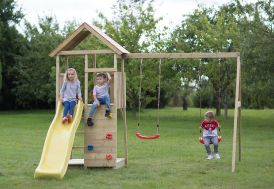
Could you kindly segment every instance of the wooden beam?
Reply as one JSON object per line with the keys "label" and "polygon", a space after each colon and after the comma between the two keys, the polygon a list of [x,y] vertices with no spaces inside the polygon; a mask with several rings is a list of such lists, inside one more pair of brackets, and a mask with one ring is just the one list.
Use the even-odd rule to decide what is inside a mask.
{"label": "wooden beam", "polygon": [[122,77],[123,86],[122,90],[123,98],[122,97],[123,104],[123,108],[126,109],[126,80],[125,65],[124,67],[125,63],[125,59],[122,59],[121,67]]}
{"label": "wooden beam", "polygon": [[86,67],[85,72],[117,72],[117,69],[113,68],[87,68]]}
{"label": "wooden beam", "polygon": [[65,51],[61,51],[57,54],[60,55],[71,56],[80,55],[84,55],[88,54],[86,55],[95,54],[115,54],[115,52],[111,50],[106,49],[104,50],[77,50]]}
{"label": "wooden beam", "polygon": [[65,69],[67,70],[69,67],[69,61],[67,56],[66,58]]}
{"label": "wooden beam", "polygon": [[117,71],[117,54],[114,54],[114,67]]}
{"label": "wooden beam", "polygon": [[[87,109],[88,101],[88,72],[85,72],[85,78],[84,97],[85,108],[85,112],[89,110]],[[88,69],[88,55],[85,55],[85,70]]]}
{"label": "wooden beam", "polygon": [[[241,140],[242,142],[241,137],[241,108],[240,106],[238,113],[238,140],[239,156],[239,161],[241,161],[241,153],[242,155],[241,151],[242,153],[241,145],[242,143]],[[239,101],[241,104],[241,72],[240,70],[240,74],[239,89]]]}
{"label": "wooden beam", "polygon": [[124,107],[120,109],[122,116],[123,121],[124,135],[124,144],[125,162],[126,167],[128,164],[128,131],[126,115],[126,86],[125,69],[124,65],[125,63],[125,59],[122,59],[121,65],[122,81],[122,96],[123,94],[122,101],[123,105],[121,106]]}
{"label": "wooden beam", "polygon": [[125,108],[121,108],[120,110],[122,115],[122,119],[124,131],[124,146],[125,160],[125,164],[127,167],[128,163],[128,132],[127,125],[126,114],[126,110]]}
{"label": "wooden beam", "polygon": [[[97,66],[97,58],[95,53],[93,56],[93,68],[96,68]],[[96,74],[92,74],[93,76],[93,83],[95,84],[97,82],[96,79]]]}
{"label": "wooden beam", "polygon": [[82,25],[72,33],[56,48],[51,52],[50,52],[49,56],[52,57],[56,56],[58,53],[60,51],[66,47],[68,43],[74,39],[83,29],[86,26]]}
{"label": "wooden beam", "polygon": [[168,59],[185,58],[191,58],[195,59],[195,58],[199,59],[204,58],[236,58],[241,54],[238,52],[220,52],[216,53],[130,53],[124,56],[129,59]]}
{"label": "wooden beam", "polygon": [[102,42],[114,51],[119,55],[126,53],[130,53],[115,41],[99,29],[97,27],[93,26],[89,26],[89,25],[85,23],[82,25],[85,25],[85,28],[88,30],[96,37]]}
{"label": "wooden beam", "polygon": [[240,62],[240,56],[238,56],[237,59],[237,68],[236,85],[235,102],[234,119],[233,139],[232,150],[232,172],[235,172],[236,160],[236,155],[237,137],[237,128],[239,121],[238,122],[239,116],[239,110],[241,106],[240,95],[240,73],[241,69]]}
{"label": "wooden beam", "polygon": [[97,66],[97,58],[95,53],[93,56],[93,67],[96,68]]}

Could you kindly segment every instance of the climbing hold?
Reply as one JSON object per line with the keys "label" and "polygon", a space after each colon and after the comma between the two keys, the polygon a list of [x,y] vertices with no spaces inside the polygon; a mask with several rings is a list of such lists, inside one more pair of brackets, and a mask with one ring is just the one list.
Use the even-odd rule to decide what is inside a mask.
{"label": "climbing hold", "polygon": [[93,150],[94,146],[93,148],[93,145],[88,145],[87,148],[89,151]]}
{"label": "climbing hold", "polygon": [[106,139],[112,139],[112,137],[113,137],[111,133],[107,133],[109,134],[106,134]]}
{"label": "climbing hold", "polygon": [[110,153],[106,154],[106,158],[107,160],[111,160],[113,156],[111,155],[113,154]]}

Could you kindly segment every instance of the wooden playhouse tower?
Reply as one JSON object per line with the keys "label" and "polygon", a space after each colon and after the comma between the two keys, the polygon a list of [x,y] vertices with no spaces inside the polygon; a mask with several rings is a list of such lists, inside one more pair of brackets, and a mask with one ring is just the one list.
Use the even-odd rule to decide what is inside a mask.
{"label": "wooden playhouse tower", "polygon": [[[104,33],[94,26],[91,26],[86,23],[84,23],[69,36],[55,49],[49,54],[52,57],[56,57],[56,103],[58,98],[61,85],[62,85],[63,77],[64,73],[60,73],[60,63],[65,68],[69,68],[68,57],[71,56],[83,57],[84,67],[84,87],[83,100],[85,105],[84,108],[83,121],[85,125],[83,133],[84,135],[84,146],[77,147],[84,149],[84,159],[72,159],[69,164],[83,164],[85,168],[90,167],[107,167],[118,168],[126,164],[128,159],[127,138],[126,111],[126,88],[124,66],[124,58],[129,52],[116,42]],[[112,119],[107,118],[104,116],[105,106],[97,108],[94,118],[94,124],[92,127],[88,127],[86,123],[90,110],[91,105],[88,100],[88,80],[94,80],[96,72],[107,72],[111,74],[112,78],[110,90],[111,105]],[[117,158],[117,111],[120,110],[123,118],[124,138],[125,158]],[[89,35],[92,35],[96,38],[103,44],[108,47],[108,49],[94,50],[96,49],[78,50],[72,50]],[[107,55],[105,54],[113,56],[113,63],[111,67],[98,68],[96,62],[96,56],[99,55]],[[88,60],[92,60],[92,65],[91,67]],[[89,74],[93,74],[93,77],[89,77]],[[120,63],[120,67],[118,67],[118,62]],[[77,72],[81,72],[81,70],[77,70]]]}

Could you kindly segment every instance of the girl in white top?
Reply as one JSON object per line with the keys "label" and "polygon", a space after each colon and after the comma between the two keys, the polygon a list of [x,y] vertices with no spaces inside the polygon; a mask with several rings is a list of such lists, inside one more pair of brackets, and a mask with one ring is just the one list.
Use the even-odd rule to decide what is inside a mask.
{"label": "girl in white top", "polygon": [[[78,97],[78,100],[82,100],[81,93],[80,82],[78,79],[76,70],[73,68],[68,68],[64,76],[64,81],[62,87],[60,91],[60,100],[63,102],[64,106],[63,117],[62,122],[64,123],[67,121],[72,123],[74,111],[74,107]],[[69,111],[69,115],[68,113]]]}

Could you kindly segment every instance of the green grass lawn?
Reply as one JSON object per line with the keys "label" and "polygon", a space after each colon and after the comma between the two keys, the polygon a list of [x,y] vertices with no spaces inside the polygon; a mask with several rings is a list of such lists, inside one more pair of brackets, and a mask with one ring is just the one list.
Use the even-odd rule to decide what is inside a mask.
{"label": "green grass lawn", "polygon": [[[242,161],[236,163],[236,173],[231,173],[233,119],[233,111],[229,111],[229,119],[225,122],[222,117],[216,118],[221,122],[222,128],[221,134],[223,139],[219,146],[221,160],[207,160],[203,145],[198,143],[199,131],[199,109],[191,109],[184,111],[178,108],[167,108],[160,111],[160,139],[150,141],[137,139],[135,135],[137,128],[137,121],[129,111],[127,115],[129,144],[129,166],[116,170],[106,168],[86,169],[82,167],[69,167],[63,180],[53,180],[49,179],[35,180],[33,176],[41,155],[43,145],[48,128],[54,115],[53,111],[0,112],[0,189],[21,188],[57,189],[70,188],[94,188],[98,189],[127,188],[133,189],[140,188],[191,189],[211,188],[222,189],[238,189],[242,188],[267,189],[274,188],[274,110],[243,110],[241,123],[242,141]],[[142,114],[141,132],[148,136],[156,132],[157,110],[145,110]],[[123,131],[121,121],[119,119],[118,132],[118,151],[119,157],[123,157],[124,153],[123,144]],[[82,145],[83,141],[82,135],[76,135],[75,145]],[[73,154],[75,158],[81,158],[81,151],[77,150]],[[80,124],[79,130],[83,129],[83,124]]]}

